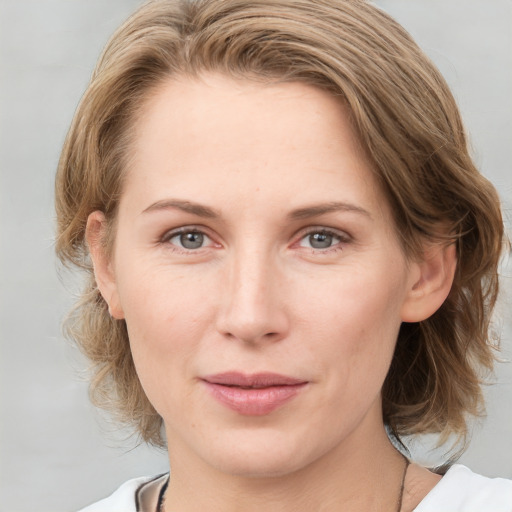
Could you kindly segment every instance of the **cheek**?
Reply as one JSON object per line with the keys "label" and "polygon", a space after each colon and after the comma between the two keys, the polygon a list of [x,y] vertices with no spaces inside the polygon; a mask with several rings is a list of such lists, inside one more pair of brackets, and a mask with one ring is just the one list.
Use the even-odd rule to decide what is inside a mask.
{"label": "cheek", "polygon": [[187,368],[208,325],[212,323],[202,292],[203,288],[188,276],[184,276],[178,272],[160,271],[143,272],[139,266],[133,266],[137,271],[119,275],[119,293],[123,308],[134,362],[142,384],[151,398],[163,378],[175,380]]}
{"label": "cheek", "polygon": [[390,364],[401,322],[400,312],[405,290],[404,281],[401,275],[392,275],[385,269],[374,265],[371,270],[362,268],[354,269],[350,272],[339,273],[338,278],[323,282],[323,288],[318,288],[313,300],[305,302],[299,316],[309,331],[308,339],[316,340],[310,347],[310,357],[324,365],[323,372],[339,384],[339,380],[343,379],[343,387],[349,386],[353,394],[357,396],[370,386],[380,389]]}
{"label": "cheek", "polygon": [[[179,267],[155,264],[151,261],[144,264],[144,259],[140,259],[131,264],[127,260],[120,268],[118,279],[118,288],[121,304],[126,316],[127,324],[137,331],[137,336],[147,338],[147,334],[162,331],[169,333],[184,324],[192,328],[198,323],[200,305],[204,303],[202,276],[182,272]],[[150,339],[145,341],[151,343]]]}
{"label": "cheek", "polygon": [[344,333],[352,338],[368,339],[373,332],[379,338],[389,330],[396,331],[400,323],[400,310],[405,297],[405,274],[390,271],[383,262],[375,262],[375,264],[353,265],[349,268],[336,269],[331,274],[327,274],[320,279],[313,277],[309,281],[303,280],[303,286],[297,288],[296,295],[301,298],[297,302],[300,311],[298,316],[307,319],[320,328]]}

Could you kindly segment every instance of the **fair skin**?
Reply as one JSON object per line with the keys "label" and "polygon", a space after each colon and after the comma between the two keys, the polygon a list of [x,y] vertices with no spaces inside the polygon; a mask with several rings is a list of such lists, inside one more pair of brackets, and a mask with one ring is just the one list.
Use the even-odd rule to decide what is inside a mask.
{"label": "fair skin", "polygon": [[[390,209],[372,174],[372,168],[349,121],[347,108],[332,96],[304,83],[264,84],[212,74],[196,79],[168,79],[147,101],[135,127],[135,141],[120,203],[113,251],[106,253],[101,242],[106,228],[103,213],[96,211],[88,218],[87,237],[99,287],[113,317],[126,320],[135,365],[146,394],[165,422],[172,473],[165,504],[166,511],[284,511],[395,510],[404,462],[385,434],[381,410],[381,388],[390,364],[400,323],[424,320],[440,306],[449,292],[455,266],[454,247],[425,246],[425,257],[408,261],[396,236]],[[297,393],[283,404],[253,413],[227,406],[213,395],[207,378],[227,372],[249,375],[268,371],[300,381]],[[415,465],[409,469],[402,510],[411,510],[440,478]]]}

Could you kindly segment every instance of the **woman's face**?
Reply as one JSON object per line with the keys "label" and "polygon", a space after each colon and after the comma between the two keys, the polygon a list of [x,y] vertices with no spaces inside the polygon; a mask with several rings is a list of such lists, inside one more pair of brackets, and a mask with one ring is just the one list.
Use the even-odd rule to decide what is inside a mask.
{"label": "woman's face", "polygon": [[380,391],[391,360],[399,328],[418,272],[415,264],[407,265],[396,235],[389,207],[373,176],[371,166],[360,147],[346,109],[328,93],[301,83],[266,85],[207,74],[200,79],[170,80],[149,99],[137,124],[133,152],[120,205],[110,284],[102,289],[114,316],[126,319],[134,361],[146,395],[163,418],[172,457],[237,475],[276,475],[294,471],[334,453],[350,453],[362,439],[382,431]]}

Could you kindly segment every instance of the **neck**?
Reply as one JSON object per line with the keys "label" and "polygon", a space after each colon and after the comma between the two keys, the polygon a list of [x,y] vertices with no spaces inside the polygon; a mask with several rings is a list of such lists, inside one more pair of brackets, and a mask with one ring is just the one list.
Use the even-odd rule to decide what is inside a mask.
{"label": "neck", "polygon": [[252,511],[280,512],[292,510],[299,512],[311,511],[332,512],[341,510],[362,511],[396,511],[404,467],[404,459],[391,444],[382,425],[380,432],[373,432],[369,438],[366,432],[354,432],[355,439],[347,439],[341,444],[307,466],[283,475],[263,476],[251,476],[227,474],[198,461],[188,450],[178,450],[176,444],[168,444],[173,447],[171,459],[172,474],[165,502],[165,512],[189,512],[204,509],[210,512]]}

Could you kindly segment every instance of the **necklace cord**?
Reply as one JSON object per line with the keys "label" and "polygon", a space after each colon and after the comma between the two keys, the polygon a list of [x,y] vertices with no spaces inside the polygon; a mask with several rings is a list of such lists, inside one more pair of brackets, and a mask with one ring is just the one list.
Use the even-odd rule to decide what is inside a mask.
{"label": "necklace cord", "polygon": [[400,489],[397,502],[397,507],[396,512],[401,512],[402,506],[404,489],[405,485],[405,481],[408,468],[410,464],[410,460],[402,454],[402,455],[404,459],[404,467],[402,476],[401,481]]}

